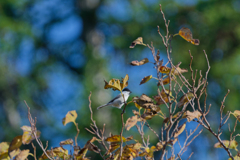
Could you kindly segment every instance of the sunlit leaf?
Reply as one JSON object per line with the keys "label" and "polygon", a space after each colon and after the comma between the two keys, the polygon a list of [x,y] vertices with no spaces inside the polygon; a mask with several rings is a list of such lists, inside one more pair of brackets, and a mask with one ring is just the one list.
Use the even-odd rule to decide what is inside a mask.
{"label": "sunlit leaf", "polygon": [[184,39],[189,42],[195,45],[199,45],[200,41],[197,39],[193,39],[192,34],[192,33],[189,28],[184,27],[180,29],[178,34]]}
{"label": "sunlit leaf", "polygon": [[159,69],[160,72],[165,74],[169,74],[171,69],[171,68],[164,66],[160,66]]}
{"label": "sunlit leaf", "polygon": [[60,146],[65,145],[73,145],[73,139],[68,139],[60,142]]}
{"label": "sunlit leaf", "polygon": [[201,117],[202,114],[197,110],[193,112],[188,111],[184,112],[183,116],[181,117],[183,118],[187,118],[188,123],[189,122],[196,118],[197,118],[197,119]]}
{"label": "sunlit leaf", "polygon": [[141,120],[136,114],[135,116],[133,116],[127,119],[125,126],[126,130],[130,130],[133,126],[135,126],[138,121],[142,121]]}
{"label": "sunlit leaf", "polygon": [[[30,144],[32,141],[33,139],[34,141],[35,137],[32,132],[32,130],[30,126],[22,126],[21,129],[23,130],[22,141],[23,144]],[[38,131],[36,133],[37,138],[39,138],[41,133],[42,132]]]}
{"label": "sunlit leaf", "polygon": [[174,138],[177,138],[184,130],[186,126],[186,121],[185,123],[178,127],[178,130],[174,133],[173,137],[174,135]]}
{"label": "sunlit leaf", "polygon": [[123,77],[121,82],[119,79],[112,79],[108,82],[104,80],[105,84],[104,89],[106,89],[110,88],[114,90],[117,90],[122,91],[126,86],[127,88],[128,84],[129,77],[127,73],[124,79]]}
{"label": "sunlit leaf", "polygon": [[170,82],[170,77],[169,76],[162,81],[163,85],[169,84]]}
{"label": "sunlit leaf", "polygon": [[25,149],[27,150],[23,150],[14,158],[17,160],[24,160],[28,157],[29,153],[29,149]]}
{"label": "sunlit leaf", "polygon": [[9,144],[9,142],[1,142],[0,145],[0,154],[6,152],[8,152]]}
{"label": "sunlit leaf", "polygon": [[109,148],[108,153],[109,154],[114,151],[120,147],[120,144],[118,143],[111,143]]}
{"label": "sunlit leaf", "polygon": [[148,75],[150,76],[146,76],[141,80],[140,85],[145,83],[149,81],[151,78],[152,80],[152,75]]}
{"label": "sunlit leaf", "polygon": [[8,156],[9,142],[1,142],[0,145],[0,159],[3,160],[10,160],[10,157]]}
{"label": "sunlit leaf", "polygon": [[194,98],[194,94],[191,92],[189,92],[187,93],[181,97],[178,103],[177,104],[178,107],[182,107],[184,105],[188,102],[190,101],[188,100],[192,100],[190,99]]}
{"label": "sunlit leaf", "polygon": [[[223,144],[228,148],[230,149],[234,149],[237,150],[238,143],[236,142],[238,141],[232,140],[233,141],[226,140],[222,140]],[[223,147],[220,143],[219,141],[218,143],[214,144],[214,147],[217,148],[223,148]]]}
{"label": "sunlit leaf", "polygon": [[[121,142],[121,138],[120,135],[114,135],[112,136],[107,138],[105,141],[110,142]],[[132,135],[131,137],[125,138],[126,137],[122,137],[123,142],[125,142],[129,141],[133,139]]]}
{"label": "sunlit leaf", "polygon": [[18,135],[20,136],[16,136],[11,142],[8,149],[9,156],[12,158],[17,155],[20,151],[19,148],[22,144],[22,135]]}
{"label": "sunlit leaf", "polygon": [[232,113],[230,114],[232,114],[237,118],[240,123],[240,110],[236,110]]}
{"label": "sunlit leaf", "polygon": [[[240,158],[237,154],[235,157],[234,155],[234,160],[240,160]],[[227,159],[230,160],[232,160],[232,158]]]}
{"label": "sunlit leaf", "polygon": [[132,42],[131,46],[128,47],[130,48],[134,48],[136,45],[137,44],[146,46],[147,45],[143,43],[143,38],[142,37],[138,37],[137,39]]}
{"label": "sunlit leaf", "polygon": [[75,110],[71,111],[70,110],[62,120],[62,122],[64,126],[68,123],[73,122],[76,126],[76,122],[75,121],[77,117],[77,114]]}
{"label": "sunlit leaf", "polygon": [[145,64],[149,62],[148,58],[145,58],[140,61],[136,60],[131,62],[130,64],[133,66],[139,66]]}

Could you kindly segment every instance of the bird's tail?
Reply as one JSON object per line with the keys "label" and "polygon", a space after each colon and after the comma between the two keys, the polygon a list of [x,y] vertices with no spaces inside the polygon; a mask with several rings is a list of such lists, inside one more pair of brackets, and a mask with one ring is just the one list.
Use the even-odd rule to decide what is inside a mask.
{"label": "bird's tail", "polygon": [[98,110],[106,106],[109,106],[106,104],[101,106],[100,106],[96,109]]}

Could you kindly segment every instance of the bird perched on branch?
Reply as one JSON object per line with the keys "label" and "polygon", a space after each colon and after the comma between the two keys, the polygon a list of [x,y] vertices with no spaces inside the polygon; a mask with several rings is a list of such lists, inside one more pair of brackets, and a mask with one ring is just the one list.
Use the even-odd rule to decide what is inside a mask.
{"label": "bird perched on branch", "polygon": [[[106,104],[103,105],[98,107],[97,109],[100,109],[107,106],[110,106],[121,109],[121,107],[125,104],[123,103],[128,101],[127,100],[131,92],[128,88],[124,88],[122,91],[122,95],[121,93],[119,94],[114,98]],[[123,100],[125,99],[125,101]],[[124,99],[123,98],[124,96]]]}
{"label": "bird perched on branch", "polygon": [[194,94],[191,92],[189,92],[187,93],[181,97],[178,103],[177,104],[178,107],[181,107],[187,103],[193,98],[194,98]]}

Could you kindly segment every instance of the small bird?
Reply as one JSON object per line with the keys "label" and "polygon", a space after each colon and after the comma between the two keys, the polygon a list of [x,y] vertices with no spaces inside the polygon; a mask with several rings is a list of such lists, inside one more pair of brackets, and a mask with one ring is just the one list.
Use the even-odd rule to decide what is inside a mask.
{"label": "small bird", "polygon": [[[122,91],[122,94],[121,93],[119,94],[114,98],[106,104],[103,105],[98,107],[97,109],[100,109],[104,107],[109,106],[115,107],[121,109],[121,108],[127,100],[130,94],[131,93],[132,93],[128,88],[124,88]],[[123,94],[123,96],[121,95]],[[123,98],[124,95],[124,99]],[[125,99],[125,101],[123,100]]]}
{"label": "small bird", "polygon": [[177,104],[178,107],[181,107],[187,103],[193,98],[194,98],[194,94],[191,92],[187,92],[189,93],[185,93],[187,94],[182,96]]}

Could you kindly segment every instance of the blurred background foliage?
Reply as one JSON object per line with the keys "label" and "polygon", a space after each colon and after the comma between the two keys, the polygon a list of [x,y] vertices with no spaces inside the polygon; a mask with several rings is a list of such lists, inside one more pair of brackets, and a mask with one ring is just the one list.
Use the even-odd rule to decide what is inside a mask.
{"label": "blurred background foliage", "polygon": [[[22,133],[21,126],[29,124],[27,118],[27,109],[22,100],[26,100],[31,109],[32,116],[37,118],[37,127],[42,133],[41,137],[43,141],[49,140],[49,146],[56,147],[60,141],[74,137],[76,133],[74,125],[69,124],[63,128],[61,121],[67,111],[76,110],[79,116],[77,120],[80,128],[79,143],[83,146],[87,140],[93,137],[84,128],[90,126],[90,120],[87,95],[92,91],[92,105],[94,116],[100,128],[106,123],[106,133],[119,134],[121,129],[120,116],[121,110],[108,107],[97,111],[98,106],[105,103],[118,93],[103,89],[104,84],[103,79],[120,78],[130,74],[129,87],[133,92],[131,96],[139,96],[143,93],[153,96],[157,94],[156,81],[152,80],[143,85],[138,86],[143,77],[151,74],[157,76],[152,64],[136,67],[128,65],[133,60],[140,60],[146,57],[153,61],[151,51],[143,46],[137,46],[133,49],[128,48],[132,41],[141,36],[146,44],[153,42],[156,49],[160,49],[161,57],[166,62],[165,48],[157,31],[157,25],[159,25],[162,33],[165,34],[165,26],[159,8],[160,3],[167,18],[170,22],[169,32],[174,35],[183,26],[191,29],[193,37],[200,40],[200,46],[195,46],[187,42],[177,35],[172,41],[173,51],[172,56],[174,63],[182,62],[181,67],[188,68],[190,60],[189,49],[194,57],[193,68],[200,70],[204,73],[207,69],[207,64],[203,51],[205,49],[210,61],[211,69],[209,74],[208,97],[208,104],[212,104],[210,119],[214,120],[212,126],[218,128],[218,113],[221,102],[228,89],[232,90],[226,101],[226,110],[232,111],[238,108],[240,101],[240,23],[240,0],[234,0],[69,0],[65,1],[59,0],[1,0],[0,5],[0,118],[0,141],[10,141],[16,136]],[[204,131],[204,136],[196,140],[184,155],[186,160],[191,152],[195,152],[191,159],[221,159],[227,155],[222,149],[213,149],[213,144],[217,142],[215,138]],[[162,122],[158,116],[148,122],[158,133]],[[146,130],[150,137],[151,144],[156,145],[156,137],[150,131]],[[124,119],[132,115],[131,111],[136,108],[130,104]],[[136,129],[132,129],[128,132],[124,132],[126,136],[136,133]],[[229,137],[226,126],[226,134],[225,140]],[[190,79],[190,72],[185,75]],[[190,129],[197,124],[190,124]],[[38,156],[43,152],[39,151]],[[141,137],[136,136],[136,140]]]}

